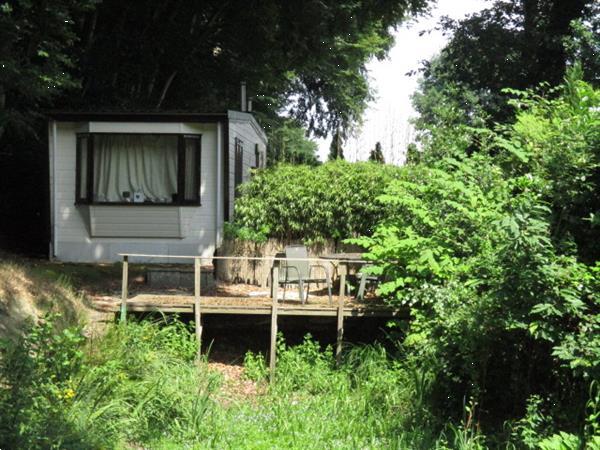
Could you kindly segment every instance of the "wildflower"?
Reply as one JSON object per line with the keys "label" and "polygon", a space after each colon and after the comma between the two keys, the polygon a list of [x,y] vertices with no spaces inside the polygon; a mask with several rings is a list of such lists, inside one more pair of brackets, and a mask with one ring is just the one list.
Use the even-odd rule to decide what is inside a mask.
{"label": "wildflower", "polygon": [[70,388],[68,388],[64,390],[63,395],[62,397],[67,400],[68,400],[72,399],[75,395],[76,394],[74,390]]}

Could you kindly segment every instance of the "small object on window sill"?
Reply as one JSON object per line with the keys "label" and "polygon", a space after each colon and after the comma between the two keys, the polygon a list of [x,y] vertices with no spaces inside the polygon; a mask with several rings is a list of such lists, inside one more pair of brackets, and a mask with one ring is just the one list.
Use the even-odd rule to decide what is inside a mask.
{"label": "small object on window sill", "polygon": [[145,201],[145,197],[142,191],[135,191],[133,195],[133,199],[134,203],[142,203]]}
{"label": "small object on window sill", "polygon": [[123,191],[122,193],[122,197],[124,202],[130,202],[131,200],[131,193],[128,191]]}

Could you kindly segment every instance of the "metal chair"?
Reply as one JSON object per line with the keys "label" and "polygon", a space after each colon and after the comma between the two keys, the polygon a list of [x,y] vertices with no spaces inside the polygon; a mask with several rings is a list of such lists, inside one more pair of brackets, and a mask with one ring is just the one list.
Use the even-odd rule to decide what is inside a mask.
{"label": "metal chair", "polygon": [[[307,301],[310,289],[310,284],[325,282],[327,285],[329,301],[329,305],[332,306],[332,294],[331,279],[329,270],[326,266],[319,264],[310,264],[308,260],[308,251],[306,247],[302,245],[290,245],[285,248],[285,259],[282,263],[278,284],[284,286],[283,300],[285,300],[286,287],[290,284],[297,284],[299,291],[299,297],[303,305]],[[319,268],[325,272],[325,277],[317,277],[313,275],[313,270]],[[307,288],[306,297],[304,295],[304,289],[305,283]]]}
{"label": "metal chair", "polygon": [[381,279],[377,276],[365,273],[366,272],[362,271],[370,266],[366,265],[361,270],[357,275],[360,279],[358,291],[356,297],[357,300],[364,300],[364,296],[367,282],[372,284],[377,284]]}

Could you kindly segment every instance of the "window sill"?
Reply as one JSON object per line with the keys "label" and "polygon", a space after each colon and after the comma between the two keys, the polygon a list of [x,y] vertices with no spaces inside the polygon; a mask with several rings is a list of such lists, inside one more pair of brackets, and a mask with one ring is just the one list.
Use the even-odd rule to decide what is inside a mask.
{"label": "window sill", "polygon": [[138,203],[134,202],[75,202],[75,206],[113,206],[142,207],[148,206],[153,207],[199,207],[203,204],[194,202],[176,203],[163,203],[141,202]]}

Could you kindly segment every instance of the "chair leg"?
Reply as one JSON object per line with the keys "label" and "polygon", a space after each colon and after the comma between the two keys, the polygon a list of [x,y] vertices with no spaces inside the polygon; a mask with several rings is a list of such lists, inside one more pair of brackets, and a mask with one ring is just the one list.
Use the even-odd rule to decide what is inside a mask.
{"label": "chair leg", "polygon": [[363,273],[359,275],[361,276],[361,277],[358,291],[356,297],[359,300],[363,300],[364,298],[366,283],[367,276]]}
{"label": "chair leg", "polygon": [[310,282],[307,282],[306,295],[306,302],[307,304],[308,300],[310,289]]}
{"label": "chair leg", "polygon": [[285,302],[285,297],[287,285],[284,281],[283,286],[283,296],[282,301]]}
{"label": "chair leg", "polygon": [[304,296],[304,292],[303,294],[304,288],[303,281],[300,279],[298,283],[299,289],[299,297],[300,299],[302,304],[304,305],[305,301]]}
{"label": "chair leg", "polygon": [[332,290],[331,281],[329,278],[326,281],[327,285],[329,304],[329,306],[333,306],[332,297]]}

